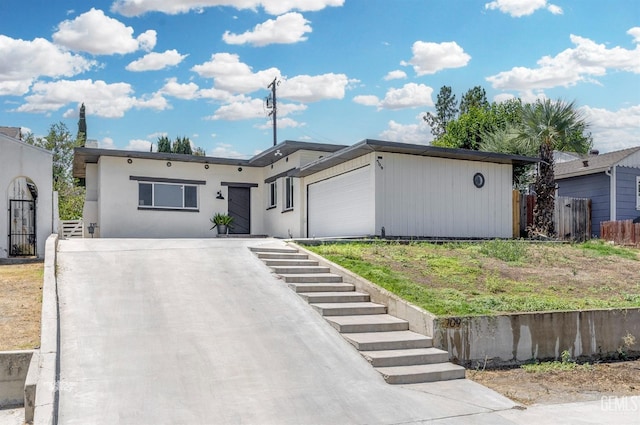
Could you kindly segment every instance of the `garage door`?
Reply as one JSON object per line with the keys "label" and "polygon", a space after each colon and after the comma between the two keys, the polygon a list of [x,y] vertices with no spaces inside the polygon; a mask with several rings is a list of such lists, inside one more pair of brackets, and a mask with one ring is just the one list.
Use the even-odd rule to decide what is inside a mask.
{"label": "garage door", "polygon": [[365,167],[318,182],[307,186],[308,206],[308,237],[351,236],[358,236],[371,235],[375,233],[374,189],[372,179],[370,165]]}

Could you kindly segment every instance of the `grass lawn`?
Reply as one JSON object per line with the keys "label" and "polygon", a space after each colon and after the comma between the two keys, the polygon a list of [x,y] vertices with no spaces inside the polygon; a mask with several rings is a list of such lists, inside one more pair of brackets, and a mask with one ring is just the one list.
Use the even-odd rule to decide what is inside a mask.
{"label": "grass lawn", "polygon": [[32,264],[0,265],[0,315],[0,351],[13,350],[32,349],[40,346],[40,323],[42,296],[43,272],[43,263],[34,263]]}
{"label": "grass lawn", "polygon": [[495,240],[476,243],[456,243],[436,244],[425,242],[402,244],[396,242],[342,243],[311,246],[307,248],[379,285],[428,311],[440,316],[463,316],[515,312],[640,307],[640,251],[632,248],[617,247],[601,241],[591,241],[579,244],[533,243],[515,240]]}

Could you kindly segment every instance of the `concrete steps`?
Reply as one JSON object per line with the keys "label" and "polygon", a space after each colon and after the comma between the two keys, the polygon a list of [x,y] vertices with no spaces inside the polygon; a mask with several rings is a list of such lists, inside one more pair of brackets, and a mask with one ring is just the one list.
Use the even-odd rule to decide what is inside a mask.
{"label": "concrete steps", "polygon": [[432,338],[410,331],[408,321],[387,314],[386,306],[370,301],[369,294],[357,292],[354,285],[343,282],[342,276],[331,273],[329,267],[319,266],[317,261],[308,259],[307,254],[300,254],[297,249],[288,247],[262,247],[250,248],[259,258],[286,282],[289,287],[308,303],[315,310],[351,344],[358,350],[361,354],[384,378],[390,384],[405,384],[465,378],[465,368],[448,362],[448,352],[433,347]]}

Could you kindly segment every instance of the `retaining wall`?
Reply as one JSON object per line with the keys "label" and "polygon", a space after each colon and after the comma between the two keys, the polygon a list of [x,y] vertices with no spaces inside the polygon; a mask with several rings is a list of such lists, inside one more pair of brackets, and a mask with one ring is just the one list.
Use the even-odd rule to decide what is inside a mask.
{"label": "retaining wall", "polygon": [[0,352],[0,408],[16,407],[24,405],[24,392],[25,382],[31,360],[34,350],[22,350],[18,351],[4,351]]}
{"label": "retaining wall", "polygon": [[411,330],[433,338],[435,347],[448,351],[451,361],[467,367],[483,366],[494,367],[522,364],[534,359],[541,360],[561,359],[563,351],[568,350],[574,359],[587,360],[619,359],[640,357],[640,308],[503,314],[492,316],[460,317],[438,317],[386,290],[352,272],[321,257],[299,245],[290,243],[323,265],[329,267],[332,273],[341,274],[344,282],[354,284],[358,291],[369,293],[373,302],[386,305],[389,314],[408,321]]}

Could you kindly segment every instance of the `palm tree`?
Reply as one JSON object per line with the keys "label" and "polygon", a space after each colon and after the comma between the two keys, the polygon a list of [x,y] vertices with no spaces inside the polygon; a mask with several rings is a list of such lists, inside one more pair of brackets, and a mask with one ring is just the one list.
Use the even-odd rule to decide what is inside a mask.
{"label": "palm tree", "polygon": [[[485,132],[481,134],[481,142],[478,149],[482,151],[528,156],[532,157],[538,155],[538,147],[531,140],[519,137],[521,133],[520,127],[513,124],[507,124],[504,129],[497,129],[491,132]],[[531,165],[513,165],[513,186],[520,190],[525,189],[530,184],[530,173]]]}
{"label": "palm tree", "polygon": [[534,209],[534,223],[530,233],[553,237],[555,233],[554,224],[555,190],[554,161],[553,154],[555,149],[572,150],[579,153],[588,153],[592,143],[590,135],[585,136],[584,132],[587,126],[583,117],[576,109],[574,102],[568,103],[562,100],[554,101],[546,99],[532,104],[523,105],[523,123],[520,138],[535,143],[538,147],[540,161],[534,187],[537,198],[536,205]]}

